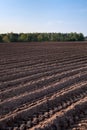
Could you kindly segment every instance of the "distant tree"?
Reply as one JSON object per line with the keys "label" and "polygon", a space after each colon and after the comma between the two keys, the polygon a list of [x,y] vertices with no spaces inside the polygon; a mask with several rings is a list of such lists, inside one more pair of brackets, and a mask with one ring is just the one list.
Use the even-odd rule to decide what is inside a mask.
{"label": "distant tree", "polygon": [[81,33],[79,33],[78,36],[78,40],[80,41],[84,41],[85,39],[83,34]]}
{"label": "distant tree", "polygon": [[0,42],[3,42],[1,41],[6,42],[19,42],[17,41],[22,42],[30,42],[45,41],[81,41],[85,40],[84,35],[81,33],[74,33],[70,32],[72,33],[23,33],[17,34],[13,33],[3,34],[0,35]]}
{"label": "distant tree", "polygon": [[71,41],[77,41],[78,39],[77,34],[76,33],[72,33],[72,32],[68,34],[68,40]]}
{"label": "distant tree", "polygon": [[36,42],[38,41],[38,33],[34,33],[33,32],[31,41]]}
{"label": "distant tree", "polygon": [[50,41],[49,36],[49,34],[47,33],[42,33],[43,41]]}
{"label": "distant tree", "polygon": [[31,42],[32,40],[32,35],[33,34],[29,33],[28,32],[27,37],[28,42]]}
{"label": "distant tree", "polygon": [[10,42],[8,35],[4,35],[2,39],[3,42]]}
{"label": "distant tree", "polygon": [[39,34],[37,37],[38,42],[39,41],[43,41],[43,37],[42,34]]}
{"label": "distant tree", "polygon": [[10,33],[8,35],[10,43],[11,42],[17,42],[18,40],[18,34]]}
{"label": "distant tree", "polygon": [[28,35],[23,33],[19,35],[18,41],[23,42],[28,42]]}
{"label": "distant tree", "polygon": [[0,42],[2,42],[2,36],[0,34]]}

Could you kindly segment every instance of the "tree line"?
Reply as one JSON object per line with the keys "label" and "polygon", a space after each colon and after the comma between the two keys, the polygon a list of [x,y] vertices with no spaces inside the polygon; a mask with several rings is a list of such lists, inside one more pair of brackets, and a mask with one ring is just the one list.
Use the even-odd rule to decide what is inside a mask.
{"label": "tree line", "polygon": [[83,41],[85,38],[83,34],[81,33],[19,33],[21,34],[13,33],[8,33],[4,34],[0,34],[0,42],[40,42],[44,41],[42,42],[47,41]]}

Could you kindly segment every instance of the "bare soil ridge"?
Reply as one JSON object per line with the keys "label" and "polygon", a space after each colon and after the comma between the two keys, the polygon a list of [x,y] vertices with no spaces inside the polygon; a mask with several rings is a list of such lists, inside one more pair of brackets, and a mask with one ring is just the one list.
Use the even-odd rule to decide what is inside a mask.
{"label": "bare soil ridge", "polygon": [[40,43],[28,43],[0,44],[0,130],[75,130],[79,129],[86,130],[87,128],[87,72],[87,43],[78,42],[74,43]]}

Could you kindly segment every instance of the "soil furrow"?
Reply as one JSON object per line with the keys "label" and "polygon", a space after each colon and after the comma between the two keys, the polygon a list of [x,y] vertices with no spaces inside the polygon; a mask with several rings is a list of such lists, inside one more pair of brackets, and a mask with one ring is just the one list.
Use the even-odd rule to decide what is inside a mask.
{"label": "soil furrow", "polygon": [[[33,110],[33,107],[31,110],[31,107],[29,111],[27,108],[25,112],[24,110],[24,114],[22,111],[21,115],[19,111],[18,116],[16,113],[13,117],[9,117],[11,118],[9,119],[11,124],[9,125],[11,125],[13,121],[15,127],[16,124],[17,126],[17,127],[22,125],[19,123],[23,123],[25,119],[25,127],[27,127],[27,122],[30,122],[30,127],[34,127],[32,126],[39,124],[40,121],[43,121],[48,118],[51,118],[53,115],[54,114],[59,111],[63,111],[61,110],[64,109],[76,102],[85,97],[87,93],[87,83],[85,84],[84,84],[78,88],[73,88],[75,89],[70,90],[67,92],[65,92],[57,96],[57,95],[53,97],[48,100],[48,98],[46,101],[46,98],[42,105],[40,103],[40,106],[37,105],[37,109],[36,106]],[[4,123],[10,124],[9,123],[9,122],[7,118],[6,117]],[[1,119],[1,121],[0,124],[2,121]],[[39,114],[40,112],[40,116]]]}
{"label": "soil furrow", "polygon": [[56,93],[54,92],[59,91],[64,88],[69,87],[70,87],[70,85],[77,83],[81,80],[83,80],[87,78],[87,73],[83,74],[82,73],[79,77],[79,74],[77,74],[73,76],[71,76],[68,78],[63,79],[61,82],[58,82],[52,85],[50,85],[41,89],[39,89],[33,92],[29,93],[27,92],[19,96],[15,97],[12,98],[4,101],[0,103],[0,109],[1,107],[0,111],[0,115],[2,115],[10,112],[11,111],[15,110],[16,109],[20,106],[28,102],[28,103],[32,103],[34,100],[38,100],[42,98],[46,95]]}
{"label": "soil furrow", "polygon": [[5,91],[0,92],[0,97],[1,101],[5,100],[6,98],[10,98],[21,94],[27,91],[27,92],[34,91],[40,88],[43,88],[44,86],[51,85],[54,81],[54,84],[57,80],[57,83],[59,78],[59,81],[63,79],[65,77],[70,77],[72,75],[79,74],[77,73],[81,74],[81,72],[83,72],[87,71],[87,67],[83,67],[81,68],[69,70],[64,72],[64,71],[61,73],[56,73],[58,74],[54,73],[53,74],[53,75],[45,77],[43,77],[35,81],[32,81],[32,83],[27,83],[27,85],[25,84],[26,85],[22,85],[16,88],[16,87],[10,89],[6,89]]}

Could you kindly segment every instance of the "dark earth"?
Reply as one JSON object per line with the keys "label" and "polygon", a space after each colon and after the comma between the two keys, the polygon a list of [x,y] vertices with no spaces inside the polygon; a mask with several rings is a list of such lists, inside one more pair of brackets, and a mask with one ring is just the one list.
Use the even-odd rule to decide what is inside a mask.
{"label": "dark earth", "polygon": [[37,42],[33,43],[1,43],[0,46],[0,130],[87,130],[87,43],[85,42],[53,42],[48,42],[40,43]]}

